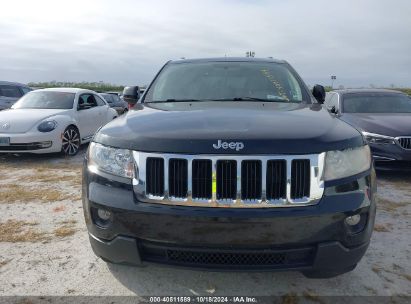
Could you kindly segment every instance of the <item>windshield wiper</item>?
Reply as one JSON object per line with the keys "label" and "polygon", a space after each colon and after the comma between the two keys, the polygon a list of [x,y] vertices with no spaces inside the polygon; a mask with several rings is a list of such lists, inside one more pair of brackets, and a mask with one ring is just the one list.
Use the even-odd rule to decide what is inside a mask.
{"label": "windshield wiper", "polygon": [[252,97],[236,97],[232,100],[237,101],[271,101],[268,99],[260,98]]}
{"label": "windshield wiper", "polygon": [[173,102],[186,102],[199,101],[203,101],[205,100],[191,99],[167,99],[165,100],[155,100],[150,102],[154,103],[158,103]]}
{"label": "windshield wiper", "polygon": [[279,98],[275,99],[276,98],[271,99],[252,97],[234,97],[232,98],[213,99],[211,100],[216,101],[253,101],[272,102],[293,102],[288,100]]}
{"label": "windshield wiper", "polygon": [[251,97],[235,97],[231,98],[227,98],[207,99],[173,99],[159,100],[151,101],[151,103],[156,103],[177,102],[197,102],[218,101],[250,101],[269,102],[282,102],[286,103],[299,102],[301,101],[298,101],[288,100],[280,98],[273,98],[267,99],[263,98]]}

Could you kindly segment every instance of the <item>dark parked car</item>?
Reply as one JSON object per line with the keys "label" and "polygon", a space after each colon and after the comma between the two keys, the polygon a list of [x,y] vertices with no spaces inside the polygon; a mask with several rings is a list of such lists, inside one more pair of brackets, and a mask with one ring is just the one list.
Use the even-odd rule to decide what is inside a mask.
{"label": "dark parked car", "polygon": [[372,154],[378,169],[387,170],[391,169],[398,170],[411,170],[411,97],[401,92],[390,90],[374,89],[372,90],[339,90],[327,93],[326,103],[326,107],[337,116],[343,120],[359,129],[363,133],[371,148]]}
{"label": "dark parked car", "polygon": [[83,206],[91,244],[95,253],[106,261],[136,265],[155,263],[185,267],[224,270],[299,270],[309,277],[332,277],[354,269],[366,251],[374,227],[376,181],[369,147],[359,131],[331,114],[321,105],[325,96],[324,87],[316,85],[312,94],[292,67],[286,61],[252,58],[219,58],[171,61],[164,66],[138,102],[129,113],[104,126],[94,137],[84,162],[83,179]]}
{"label": "dark parked car", "polygon": [[23,84],[14,82],[0,81],[0,110],[8,109],[9,108],[21,97],[32,90],[31,88]]}
{"label": "dark parked car", "polygon": [[118,113],[120,115],[128,111],[128,104],[122,100],[120,98],[117,93],[100,93],[101,96],[106,100],[110,107],[115,109]]}

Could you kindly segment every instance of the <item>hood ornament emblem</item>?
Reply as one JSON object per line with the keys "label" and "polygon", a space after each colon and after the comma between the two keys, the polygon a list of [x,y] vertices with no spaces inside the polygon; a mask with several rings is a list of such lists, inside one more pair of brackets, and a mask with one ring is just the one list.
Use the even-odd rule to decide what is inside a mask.
{"label": "hood ornament emblem", "polygon": [[217,144],[213,144],[213,148],[217,150],[222,149],[226,150],[227,149],[235,150],[238,151],[242,150],[244,147],[244,143],[242,142],[227,142],[220,140],[218,140]]}
{"label": "hood ornament emblem", "polygon": [[6,130],[10,129],[10,123],[7,122],[1,125],[2,130],[3,129]]}

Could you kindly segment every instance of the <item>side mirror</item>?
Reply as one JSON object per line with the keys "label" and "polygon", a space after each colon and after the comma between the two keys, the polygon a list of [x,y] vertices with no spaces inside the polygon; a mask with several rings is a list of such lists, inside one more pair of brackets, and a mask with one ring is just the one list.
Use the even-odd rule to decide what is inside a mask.
{"label": "side mirror", "polygon": [[322,104],[324,103],[326,94],[325,89],[322,85],[318,85],[318,84],[314,86],[312,92],[313,95],[320,104]]}
{"label": "side mirror", "polygon": [[130,87],[125,87],[123,91],[123,98],[128,104],[133,105],[137,103],[139,99],[140,95],[140,90],[138,86],[128,86]]}

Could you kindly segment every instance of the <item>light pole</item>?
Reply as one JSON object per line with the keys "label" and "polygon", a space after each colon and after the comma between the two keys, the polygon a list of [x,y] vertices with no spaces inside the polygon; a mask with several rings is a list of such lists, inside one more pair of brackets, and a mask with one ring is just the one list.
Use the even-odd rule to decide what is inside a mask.
{"label": "light pole", "polygon": [[333,84],[335,79],[336,81],[336,76],[332,75],[331,78],[332,82],[331,83],[331,89],[333,89]]}
{"label": "light pole", "polygon": [[246,57],[255,57],[255,52],[253,51],[247,51],[246,53]]}

